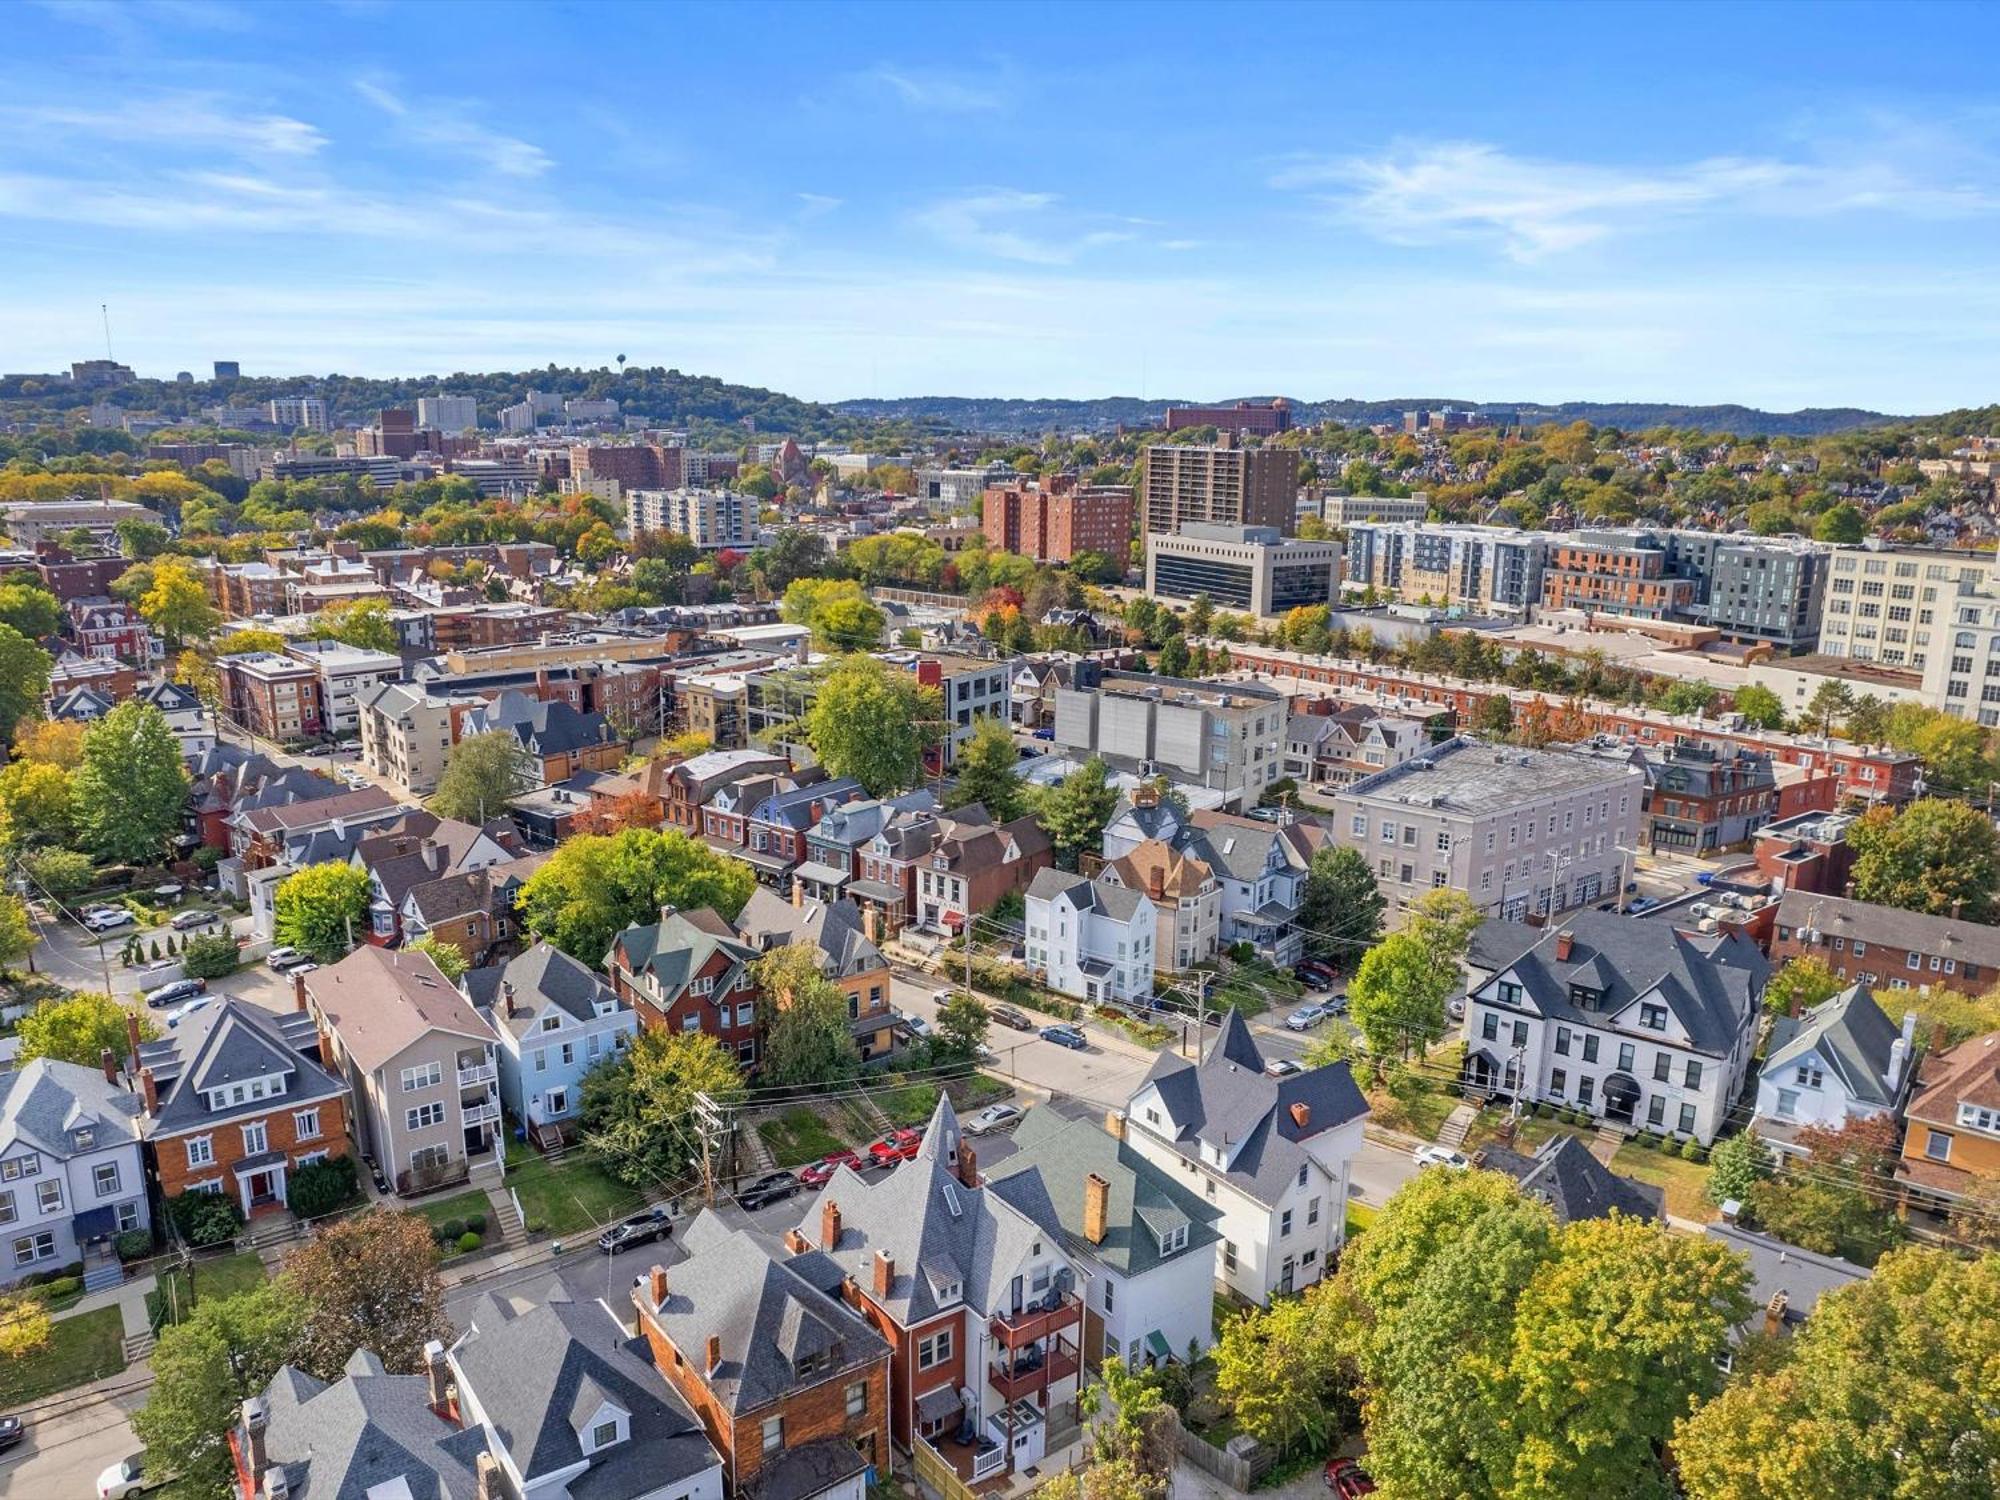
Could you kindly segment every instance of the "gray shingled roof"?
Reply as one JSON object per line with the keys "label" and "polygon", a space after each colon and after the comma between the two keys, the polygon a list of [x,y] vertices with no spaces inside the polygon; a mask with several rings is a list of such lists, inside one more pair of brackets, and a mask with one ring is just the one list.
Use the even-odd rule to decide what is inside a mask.
{"label": "gray shingled roof", "polygon": [[[1030,1109],[1012,1135],[1017,1150],[992,1168],[991,1177],[999,1181],[1029,1170],[1038,1171],[1049,1191],[1071,1248],[1129,1277],[1141,1275],[1164,1262],[1203,1252],[1222,1237],[1214,1226],[1222,1211],[1179,1185],[1172,1176],[1105,1131],[1096,1120],[1072,1120],[1046,1108]],[[1103,1239],[1093,1246],[1084,1235],[1085,1181],[1093,1172],[1108,1183],[1106,1230]],[[1159,1235],[1183,1223],[1189,1228],[1186,1246],[1166,1256],[1160,1251]]]}
{"label": "gray shingled roof", "polygon": [[[17,1070],[0,1073],[0,1150],[16,1139],[58,1159],[138,1139],[141,1107],[136,1095],[107,1080],[100,1069],[39,1057]],[[73,1131],[82,1128],[94,1130],[94,1144],[86,1148],[73,1143]]]}
{"label": "gray shingled roof", "polygon": [[[345,1093],[347,1087],[319,1064],[317,1031],[310,1015],[295,1011],[277,1014],[231,996],[187,1015],[161,1039],[140,1043],[139,1064],[152,1070],[160,1102],[159,1112],[145,1126],[148,1135],[170,1134],[240,1118],[262,1116],[279,1107],[296,1107]],[[284,1076],[284,1094],[248,1100],[240,1105],[213,1112],[203,1095],[222,1086],[273,1075]]]}
{"label": "gray shingled roof", "polygon": [[[470,999],[485,1012],[496,1029],[523,1036],[551,1003],[576,1020],[588,1022],[596,1017],[596,1005],[607,1002],[621,1009],[629,1009],[612,988],[587,967],[543,941],[505,963],[468,972],[460,984]],[[509,1017],[502,1002],[502,985],[513,985],[515,1012]]]}
{"label": "gray shingled roof", "polygon": [[1708,1225],[1703,1233],[1747,1257],[1751,1273],[1750,1296],[1760,1309],[1765,1308],[1780,1291],[1786,1295],[1785,1320],[1788,1325],[1804,1321],[1825,1294],[1870,1277],[1868,1269],[1839,1258],[1820,1255],[1728,1222]]}
{"label": "gray shingled roof", "polygon": [[269,1408],[266,1444],[267,1465],[285,1470],[291,1500],[366,1500],[377,1487],[404,1480],[414,1500],[472,1500],[477,1455],[487,1449],[484,1433],[477,1427],[458,1429],[430,1409],[425,1376],[386,1374],[378,1357],[359,1350],[348,1362],[342,1380],[327,1385],[289,1365],[282,1368],[264,1393]]}
{"label": "gray shingled roof", "polygon": [[813,1284],[746,1230],[731,1228],[712,1212],[704,1211],[680,1235],[687,1258],[670,1269],[667,1301],[653,1306],[643,1281],[635,1293],[652,1320],[691,1364],[701,1367],[711,1335],[720,1340],[721,1362],[713,1371],[701,1370],[703,1381],[719,1403],[734,1416],[772,1406],[804,1384],[795,1369],[800,1357],[831,1355],[829,1367],[807,1379],[818,1384],[887,1358],[889,1345],[839,1298],[837,1284],[831,1293]]}
{"label": "gray shingled roof", "polygon": [[798,943],[810,943],[822,953],[824,973],[833,978],[850,977],[887,966],[878,947],[866,937],[860,907],[848,897],[830,903],[809,899],[796,906],[764,885],[758,885],[733,924],[746,940],[761,949]]}
{"label": "gray shingled roof", "polygon": [[1052,900],[1067,895],[1080,911],[1096,910],[1119,921],[1129,923],[1137,912],[1143,893],[1120,885],[1092,880],[1085,876],[1047,868],[1038,871],[1027,892],[1029,899]]}
{"label": "gray shingled roof", "polygon": [[1797,930],[1810,927],[1819,932],[1822,945],[1841,938],[1851,946],[1855,941],[1953,958],[1961,965],[1975,963],[1986,969],[2000,968],[2000,927],[1835,897],[1795,891],[1781,897],[1776,920],[1779,927]]}
{"label": "gray shingled roof", "polygon": [[[1771,965],[1741,932],[1695,936],[1667,924],[1608,912],[1581,911],[1564,918],[1560,926],[1538,929],[1502,921],[1486,921],[1475,931],[1468,952],[1468,965],[1494,975],[1511,968],[1536,1008],[1545,1018],[1598,1028],[1642,997],[1656,992],[1688,1036],[1691,1048],[1716,1057],[1727,1057],[1754,1016]],[[1570,998],[1572,982],[1603,991],[1597,1007],[1584,1011]],[[1565,931],[1574,939],[1568,960],[1557,959],[1558,942]]]}
{"label": "gray shingled roof", "polygon": [[[1200,1145],[1223,1147],[1236,1153],[1226,1178],[1260,1202],[1274,1203],[1309,1158],[1300,1142],[1364,1116],[1368,1108],[1345,1062],[1338,1062],[1277,1079],[1264,1074],[1265,1061],[1239,1011],[1230,1009],[1207,1057],[1199,1064],[1163,1052],[1140,1087],[1157,1087],[1179,1131],[1171,1143],[1188,1160],[1200,1160]],[[1308,1123],[1302,1130],[1291,1114],[1293,1104],[1306,1105]]]}
{"label": "gray shingled roof", "polygon": [[[570,1500],[624,1500],[696,1476],[721,1462],[688,1408],[653,1365],[646,1340],[632,1337],[605,1304],[556,1280],[538,1304],[520,1312],[491,1292],[480,1296],[468,1315],[466,1330],[451,1348],[451,1359],[524,1478],[531,1482],[586,1461],[589,1469],[565,1481]],[[630,1439],[596,1454],[585,1454],[579,1430],[606,1401],[630,1416]]]}
{"label": "gray shingled roof", "polygon": [[1559,1223],[1606,1217],[1613,1211],[1656,1221],[1664,1217],[1664,1189],[1616,1174],[1592,1156],[1587,1146],[1577,1137],[1561,1133],[1550,1139],[1531,1158],[1501,1147],[1488,1147],[1479,1154],[1478,1166],[1512,1175],[1526,1193],[1549,1204]]}
{"label": "gray shingled roof", "polygon": [[1883,1107],[1893,1104],[1896,1093],[1887,1080],[1893,1046],[1901,1033],[1863,986],[1856,984],[1803,1013],[1800,1017],[1781,1016],[1773,1025],[1764,1067],[1765,1076],[1776,1077],[1779,1070],[1816,1051],[1854,1099]]}

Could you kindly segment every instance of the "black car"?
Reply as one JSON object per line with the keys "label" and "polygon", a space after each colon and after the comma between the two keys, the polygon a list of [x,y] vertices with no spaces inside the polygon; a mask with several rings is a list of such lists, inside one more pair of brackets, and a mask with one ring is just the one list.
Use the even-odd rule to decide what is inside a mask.
{"label": "black car", "polygon": [[665,1206],[658,1206],[611,1227],[599,1236],[598,1247],[608,1254],[615,1255],[631,1248],[671,1237],[674,1225],[672,1210]]}
{"label": "black car", "polygon": [[1025,1013],[1006,1005],[997,1005],[989,1008],[989,1020],[1018,1031],[1032,1031],[1036,1025]]}
{"label": "black car", "polygon": [[802,1185],[794,1174],[787,1172],[774,1172],[758,1178],[737,1194],[737,1202],[745,1211],[755,1211],[790,1197],[799,1191]]}
{"label": "black car", "polygon": [[20,1443],[26,1434],[22,1418],[14,1415],[0,1416],[0,1451],[5,1451]]}

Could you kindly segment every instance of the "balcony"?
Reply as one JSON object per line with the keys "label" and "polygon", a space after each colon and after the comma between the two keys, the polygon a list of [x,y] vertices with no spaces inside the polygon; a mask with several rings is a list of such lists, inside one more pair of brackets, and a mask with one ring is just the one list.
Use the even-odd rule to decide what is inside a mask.
{"label": "balcony", "polygon": [[1068,1346],[1055,1346],[1043,1356],[1034,1350],[1009,1365],[1003,1361],[989,1366],[988,1380],[993,1389],[1009,1404],[1045,1391],[1051,1384],[1077,1373],[1079,1366],[1076,1352]]}
{"label": "balcony", "polygon": [[502,1114],[498,1103],[489,1101],[474,1105],[464,1106],[462,1112],[464,1124],[467,1128],[498,1123]]}
{"label": "balcony", "polygon": [[468,1066],[460,1065],[457,1070],[457,1083],[462,1089],[482,1084],[497,1082],[497,1065],[490,1063]]}
{"label": "balcony", "polygon": [[1072,1294],[1064,1296],[1053,1310],[1033,1310],[1026,1308],[1013,1314],[996,1314],[991,1321],[991,1332],[996,1341],[1011,1351],[1039,1341],[1059,1330],[1075,1326],[1080,1321],[1081,1305],[1077,1297]]}

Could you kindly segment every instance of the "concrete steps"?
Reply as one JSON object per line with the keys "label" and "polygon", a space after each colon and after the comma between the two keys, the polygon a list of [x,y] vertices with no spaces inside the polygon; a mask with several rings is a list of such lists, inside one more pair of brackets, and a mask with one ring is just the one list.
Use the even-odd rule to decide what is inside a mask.
{"label": "concrete steps", "polygon": [[125,1277],[122,1263],[113,1259],[89,1267],[85,1272],[82,1285],[86,1294],[115,1288],[123,1284]]}

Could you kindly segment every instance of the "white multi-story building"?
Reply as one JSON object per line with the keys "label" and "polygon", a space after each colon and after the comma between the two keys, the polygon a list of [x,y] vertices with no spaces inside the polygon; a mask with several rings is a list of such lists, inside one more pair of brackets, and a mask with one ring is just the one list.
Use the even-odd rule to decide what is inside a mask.
{"label": "white multi-story building", "polygon": [[441,394],[434,396],[419,397],[417,401],[417,426],[421,429],[433,429],[448,435],[455,435],[478,426],[476,397]]}
{"label": "white multi-story building", "polygon": [[1465,609],[1475,613],[1524,616],[1539,603],[1552,538],[1548,534],[1495,526],[1425,522],[1418,518],[1347,521],[1343,588],[1351,594],[1373,590],[1377,597]]}
{"label": "white multi-story building", "polygon": [[1352,1160],[1361,1148],[1367,1108],[1346,1063],[1336,1063],[1277,1078],[1266,1073],[1266,1063],[1239,1011],[1231,1009],[1206,1057],[1198,1064],[1165,1052],[1129,1101],[1123,1119],[1126,1143],[1220,1212],[1214,1278],[1251,1301],[1264,1304],[1273,1294],[1297,1291],[1329,1274],[1343,1242]]}
{"label": "white multi-story building", "polygon": [[323,640],[295,642],[287,646],[287,653],[311,664],[320,676],[322,731],[335,736],[351,736],[359,731],[361,704],[372,697],[377,688],[400,679],[404,669],[400,656]]}
{"label": "white multi-story building", "polygon": [[149,1218],[146,1179],[140,1144],[142,1107],[136,1095],[98,1069],[42,1058],[0,1075],[0,1227],[0,1285],[10,1285],[27,1275],[85,1261],[87,1279],[101,1265],[110,1267],[109,1285],[123,1277],[107,1246],[121,1231],[147,1228]]}
{"label": "white multi-story building", "polygon": [[1429,890],[1447,886],[1467,893],[1480,907],[1509,922],[1589,905],[1622,888],[1623,861],[1636,846],[1645,778],[1640,766],[1561,751],[1499,746],[1460,736],[1386,771],[1356,781],[1335,792],[1334,837],[1362,852],[1397,909]]}
{"label": "white multi-story building", "polygon": [[687,536],[699,549],[747,548],[754,544],[758,501],[749,495],[726,490],[684,488],[671,490],[631,489],[626,494],[628,525],[634,538],[646,532],[665,531]]}
{"label": "white multi-story building", "polygon": [[[1961,592],[1976,595],[1991,588],[1992,557],[1966,552],[1919,549],[1887,549],[1877,545],[1835,548],[1828,557],[1826,588],[1817,647],[1822,654],[1898,666],[1928,676],[1932,661],[1952,639]],[[1981,697],[1980,687],[1971,685],[1972,667],[1954,675],[1947,660],[1943,683],[1955,675],[1969,679],[1964,700],[1975,704]],[[1946,656],[1964,654],[1954,647]]]}
{"label": "white multi-story building", "polygon": [[1474,1088],[1585,1111],[1614,1125],[1711,1144],[1743,1089],[1770,964],[1740,930],[1710,936],[1684,932],[1665,921],[1583,910],[1553,928],[1490,920],[1476,930],[1467,955],[1466,1079]]}
{"label": "white multi-story building", "polygon": [[1094,1003],[1137,1000],[1152,995],[1157,909],[1144,893],[1110,881],[1094,881],[1081,875],[1046,869],[1037,874],[1026,895],[1026,951],[1029,970],[1055,991]]}
{"label": "white multi-story building", "polygon": [[1758,1081],[1754,1131],[1781,1151],[1789,1150],[1798,1128],[1815,1127],[1837,1130],[1854,1120],[1872,1118],[1898,1110],[1908,1092],[1914,1073],[1916,1014],[1905,1013],[1900,1031],[1861,984],[1855,984],[1797,1016],[1783,1016],[1774,1023]]}
{"label": "white multi-story building", "polygon": [[331,431],[329,411],[324,399],[309,396],[278,397],[267,402],[265,410],[268,421],[274,426],[287,430],[302,429],[321,432]]}
{"label": "white multi-story building", "polygon": [[1148,778],[1159,775],[1223,792],[1224,805],[1254,806],[1268,786],[1282,778],[1282,745],[1288,716],[1285,695],[1267,687],[1241,682],[1211,683],[1116,671],[1077,674],[1076,685],[1056,689],[1055,745],[1079,761],[1096,754],[1117,770]]}

